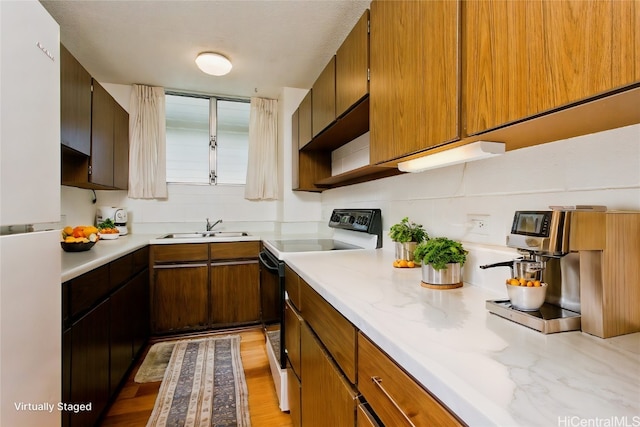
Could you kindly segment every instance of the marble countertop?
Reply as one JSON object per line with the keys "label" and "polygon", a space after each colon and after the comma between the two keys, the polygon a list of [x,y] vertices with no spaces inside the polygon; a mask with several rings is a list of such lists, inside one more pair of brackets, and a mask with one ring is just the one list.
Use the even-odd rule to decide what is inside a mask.
{"label": "marble countertop", "polygon": [[506,297],[466,283],[462,288],[443,291],[420,287],[421,269],[396,269],[392,267],[393,253],[377,249],[333,252],[285,254],[285,261],[323,297],[470,426],[525,426],[640,425],[640,333],[603,340],[578,331],[546,335],[491,314],[485,309],[485,300]]}

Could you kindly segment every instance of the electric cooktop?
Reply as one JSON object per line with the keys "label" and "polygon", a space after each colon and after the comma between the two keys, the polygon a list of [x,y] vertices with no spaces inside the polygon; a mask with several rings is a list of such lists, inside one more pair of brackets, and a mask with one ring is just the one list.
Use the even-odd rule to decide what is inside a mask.
{"label": "electric cooktop", "polygon": [[339,250],[362,249],[362,247],[337,240],[327,238],[325,239],[311,239],[289,240],[271,240],[270,244],[274,246],[279,252],[311,252]]}

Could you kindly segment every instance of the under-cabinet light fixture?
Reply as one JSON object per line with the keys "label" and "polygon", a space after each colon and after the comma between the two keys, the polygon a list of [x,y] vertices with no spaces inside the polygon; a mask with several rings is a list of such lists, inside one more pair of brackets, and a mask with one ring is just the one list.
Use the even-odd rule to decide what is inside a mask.
{"label": "under-cabinet light fixture", "polygon": [[195,61],[199,69],[205,73],[216,76],[220,76],[228,74],[232,70],[232,65],[229,59],[219,53],[209,52],[201,52],[197,57]]}
{"label": "under-cabinet light fixture", "polygon": [[406,161],[398,163],[398,170],[405,172],[418,172],[482,159],[497,156],[505,153],[505,144],[500,142],[479,141],[447,150]]}

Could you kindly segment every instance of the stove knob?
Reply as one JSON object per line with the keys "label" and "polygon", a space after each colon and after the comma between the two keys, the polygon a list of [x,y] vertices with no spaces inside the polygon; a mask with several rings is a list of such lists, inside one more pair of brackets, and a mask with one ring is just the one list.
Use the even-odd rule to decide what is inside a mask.
{"label": "stove knob", "polygon": [[348,220],[349,224],[353,224],[355,221],[355,217],[353,216],[349,216]]}
{"label": "stove knob", "polygon": [[340,222],[340,216],[337,214],[333,214],[331,217],[331,222],[338,223]]}

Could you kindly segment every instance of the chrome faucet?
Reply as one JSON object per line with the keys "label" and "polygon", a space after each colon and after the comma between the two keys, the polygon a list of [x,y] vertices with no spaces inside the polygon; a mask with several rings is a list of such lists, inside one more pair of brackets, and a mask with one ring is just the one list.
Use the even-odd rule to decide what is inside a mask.
{"label": "chrome faucet", "polygon": [[218,224],[223,222],[222,219],[217,220],[215,223],[211,224],[210,225],[209,218],[206,218],[206,231],[210,231]]}

